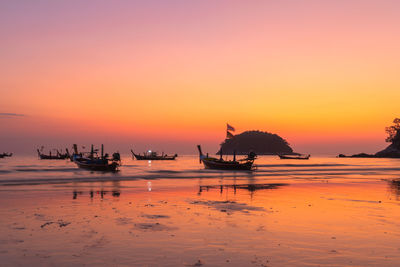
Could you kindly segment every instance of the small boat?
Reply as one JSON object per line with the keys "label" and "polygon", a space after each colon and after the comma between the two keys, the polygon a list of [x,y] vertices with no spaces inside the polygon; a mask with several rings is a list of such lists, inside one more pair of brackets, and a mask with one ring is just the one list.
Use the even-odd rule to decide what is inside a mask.
{"label": "small boat", "polygon": [[158,152],[153,152],[150,150],[147,152],[142,153],[144,154],[135,154],[133,150],[131,148],[131,152],[134,158],[135,158],[138,160],[175,160],[176,157],[178,157],[178,154],[173,155],[169,156],[169,155],[163,153],[160,155],[156,153]]}
{"label": "small boat", "polygon": [[0,153],[0,158],[11,157],[12,157],[13,153],[2,153],[1,155]]}
{"label": "small boat", "polygon": [[281,159],[292,159],[303,160],[307,160],[309,159],[311,155],[310,154],[306,155],[301,155],[303,154],[297,155],[282,155],[278,154],[278,155],[280,158]]}
{"label": "small boat", "polygon": [[208,169],[231,170],[252,170],[254,161],[256,159],[256,155],[254,152],[250,152],[248,156],[244,159],[236,160],[236,154],[234,151],[234,155],[233,160],[223,160],[222,155],[222,149],[221,151],[219,160],[218,158],[209,157],[207,153],[207,155],[203,155],[200,144],[198,147],[200,159],[200,163],[203,163],[205,168]]}
{"label": "small boat", "polygon": [[93,148],[93,144],[92,146],[90,154],[86,156],[82,154],[74,154],[73,158],[73,162],[80,168],[96,171],[116,171],[121,164],[121,159],[119,153],[114,153],[111,159],[109,158],[108,153],[104,154],[104,147],[102,144],[101,150],[101,154],[99,157]]}
{"label": "small boat", "polygon": [[69,158],[70,156],[68,152],[64,154],[60,153],[58,150],[54,150],[57,152],[54,154],[53,155],[51,151],[50,150],[48,155],[42,153],[43,149],[43,147],[42,146],[41,150],[37,149],[37,152],[40,159],[58,160],[61,160]]}

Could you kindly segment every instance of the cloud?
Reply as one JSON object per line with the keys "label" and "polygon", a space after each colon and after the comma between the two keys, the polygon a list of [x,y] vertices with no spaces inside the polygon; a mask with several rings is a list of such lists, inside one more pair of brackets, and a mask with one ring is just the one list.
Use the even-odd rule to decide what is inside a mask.
{"label": "cloud", "polygon": [[22,117],[26,116],[25,114],[11,113],[0,113],[0,119],[1,117],[5,118],[4,117],[6,118],[13,117]]}

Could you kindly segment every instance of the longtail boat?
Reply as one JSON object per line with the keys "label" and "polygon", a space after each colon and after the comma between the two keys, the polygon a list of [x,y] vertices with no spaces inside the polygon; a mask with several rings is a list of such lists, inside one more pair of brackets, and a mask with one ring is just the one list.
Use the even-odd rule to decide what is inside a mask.
{"label": "longtail boat", "polygon": [[200,163],[203,163],[205,168],[208,169],[231,170],[252,170],[254,161],[256,158],[256,156],[254,152],[250,152],[248,156],[247,157],[242,159],[236,160],[236,154],[234,151],[233,160],[224,160],[222,157],[222,148],[220,151],[220,158],[209,157],[208,154],[206,155],[203,154],[200,145],[198,145],[199,156],[200,158]]}
{"label": "longtail boat", "polygon": [[169,155],[163,153],[160,155],[156,152],[149,151],[142,154],[135,154],[133,150],[131,149],[132,156],[138,160],[175,160],[176,157],[178,157],[178,154],[172,155],[169,156]]}
{"label": "longtail boat", "polygon": [[12,157],[13,153],[2,153],[1,155],[0,153],[0,158],[11,157]]}
{"label": "longtail boat", "polygon": [[290,159],[303,160],[307,160],[309,159],[311,155],[307,154],[309,155],[283,155],[280,154],[278,155],[280,159]]}
{"label": "longtail boat", "polygon": [[108,153],[104,154],[104,145],[101,146],[101,154],[102,155],[98,156],[92,145],[90,154],[86,156],[82,154],[73,154],[73,162],[80,168],[96,171],[116,171],[121,164],[121,159],[119,153],[114,153],[110,159]]}
{"label": "longtail boat", "polygon": [[70,156],[68,152],[64,154],[59,152],[59,150],[55,150],[56,152],[54,155],[50,150],[48,155],[42,153],[43,149],[43,147],[42,146],[41,150],[37,149],[37,152],[40,159],[58,160],[61,160],[69,158]]}

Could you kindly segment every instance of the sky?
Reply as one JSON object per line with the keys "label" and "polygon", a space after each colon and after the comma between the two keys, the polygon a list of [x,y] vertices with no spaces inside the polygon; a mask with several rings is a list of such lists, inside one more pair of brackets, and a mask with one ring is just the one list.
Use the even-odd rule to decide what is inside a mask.
{"label": "sky", "polygon": [[140,151],[151,149],[174,153],[196,153],[196,144],[202,144],[206,151],[216,151],[225,137],[226,123],[235,126],[238,133],[248,130],[261,130],[279,134],[298,152],[324,154],[375,152],[385,147],[385,127],[390,125],[395,117],[400,117],[398,102],[400,98],[400,1],[353,1],[349,0],[303,1],[217,1],[169,1],[165,0],[127,1],[78,0],[58,1],[10,1],[0,1],[0,151],[12,151],[22,153],[34,153],[36,147],[70,147],[72,143],[87,144],[106,144],[106,148],[129,152],[130,147]]}

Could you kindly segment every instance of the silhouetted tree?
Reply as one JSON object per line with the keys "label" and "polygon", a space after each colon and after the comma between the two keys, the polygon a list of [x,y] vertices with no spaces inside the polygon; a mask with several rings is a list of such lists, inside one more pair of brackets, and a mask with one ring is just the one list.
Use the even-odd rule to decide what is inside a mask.
{"label": "silhouetted tree", "polygon": [[392,126],[386,127],[386,132],[388,135],[387,139],[386,137],[386,142],[389,142],[394,143],[400,141],[400,118],[395,118]]}

